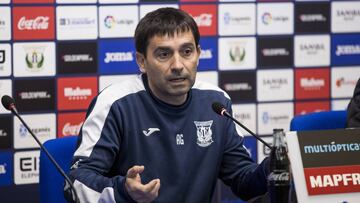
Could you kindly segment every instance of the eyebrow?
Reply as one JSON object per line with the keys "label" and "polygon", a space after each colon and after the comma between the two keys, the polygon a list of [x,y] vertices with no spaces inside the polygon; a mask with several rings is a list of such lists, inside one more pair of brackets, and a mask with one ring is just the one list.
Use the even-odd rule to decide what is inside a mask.
{"label": "eyebrow", "polygon": [[[173,50],[168,46],[159,46],[153,51],[156,52],[160,50],[166,51],[171,50]],[[195,47],[195,46],[194,44],[189,42],[190,43],[186,43],[182,44],[180,48],[189,47],[189,46],[191,47]]]}

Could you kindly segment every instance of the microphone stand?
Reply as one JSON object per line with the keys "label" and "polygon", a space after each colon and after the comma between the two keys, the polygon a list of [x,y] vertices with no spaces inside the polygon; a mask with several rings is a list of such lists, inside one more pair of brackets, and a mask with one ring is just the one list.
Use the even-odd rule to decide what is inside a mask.
{"label": "microphone stand", "polygon": [[272,147],[257,135],[255,134],[251,131],[245,126],[239,122],[239,121],[234,118],[226,111],[222,112],[224,116],[225,116],[229,118],[234,121],[234,122],[240,126],[253,136],[256,138],[266,146],[270,149],[272,149]]}
{"label": "microphone stand", "polygon": [[10,111],[17,117],[30,133],[32,137],[33,137],[40,147],[45,153],[46,155],[55,166],[55,167],[62,176],[63,176],[70,186],[71,191],[72,190],[71,195],[72,193],[72,200],[76,203],[80,203],[77,193],[71,181],[64,171],[63,170],[58,164],[52,156],[39,140],[34,134],[27,124],[26,123],[19,114],[18,114],[14,105],[11,105],[10,107]]}

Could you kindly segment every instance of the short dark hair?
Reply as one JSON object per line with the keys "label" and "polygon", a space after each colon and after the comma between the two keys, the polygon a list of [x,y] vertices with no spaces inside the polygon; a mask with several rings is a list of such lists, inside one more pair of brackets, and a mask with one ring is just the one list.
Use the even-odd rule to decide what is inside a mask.
{"label": "short dark hair", "polygon": [[185,12],[179,9],[168,7],[170,8],[161,8],[151,12],[141,19],[136,28],[135,33],[135,41],[136,51],[146,56],[146,50],[149,43],[149,39],[157,35],[162,36],[168,35],[172,37],[175,33],[181,33],[191,31],[193,35],[195,42],[197,48],[199,44],[200,36],[197,24],[191,16]]}

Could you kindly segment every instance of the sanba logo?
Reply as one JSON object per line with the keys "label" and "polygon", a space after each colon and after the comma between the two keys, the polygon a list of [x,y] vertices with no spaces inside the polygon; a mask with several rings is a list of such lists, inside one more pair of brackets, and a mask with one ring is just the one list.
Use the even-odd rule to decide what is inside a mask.
{"label": "sanba logo", "polygon": [[17,26],[19,30],[44,30],[48,29],[49,25],[49,17],[45,16],[39,16],[34,19],[26,19],[26,18],[24,15],[19,21]]}
{"label": "sanba logo", "polygon": [[92,90],[90,88],[86,88],[82,89],[81,88],[77,86],[76,88],[68,87],[64,88],[64,95],[66,98],[67,96],[69,100],[85,100],[90,96],[92,95]]}
{"label": "sanba logo", "polygon": [[193,17],[195,21],[199,27],[208,27],[212,25],[212,19],[213,15],[210,13],[203,13],[198,16],[193,16]]}
{"label": "sanba logo", "polygon": [[320,51],[325,50],[325,48],[324,44],[308,43],[310,44],[300,44],[300,50],[303,51],[307,52],[307,54],[317,54],[319,50]]}
{"label": "sanba logo", "polygon": [[337,56],[346,55],[351,55],[360,54],[360,45],[358,44],[354,45],[338,45],[337,47],[336,54]]}
{"label": "sanba logo", "polygon": [[104,60],[105,63],[116,62],[132,61],[134,60],[133,53],[133,52],[128,51],[130,52],[108,52],[105,54],[106,56]]}
{"label": "sanba logo", "polygon": [[48,92],[44,91],[35,91],[31,92],[20,92],[19,95],[21,98],[22,99],[43,99],[50,98],[51,96]]}
{"label": "sanba logo", "polygon": [[307,78],[301,78],[300,82],[300,86],[305,89],[308,90],[318,90],[325,86],[325,82],[324,79]]}
{"label": "sanba logo", "polygon": [[251,119],[251,115],[248,113],[242,113],[234,112],[234,117],[239,120],[243,121],[246,120],[250,120]]}
{"label": "sanba logo", "polygon": [[288,80],[285,78],[272,78],[268,79],[263,79],[263,85],[266,86],[268,85],[270,88],[271,89],[276,89],[280,88],[284,85],[287,85],[288,84]]}
{"label": "sanba logo", "polygon": [[337,14],[338,17],[341,17],[345,19],[343,20],[354,20],[355,17],[359,17],[360,15],[360,10],[353,9],[351,10],[337,10],[336,14]]}
{"label": "sanba logo", "polygon": [[72,124],[68,122],[68,123],[65,124],[63,128],[62,132],[64,136],[77,135],[78,135],[79,132],[83,124],[83,122],[78,123],[80,124],[70,125]]}

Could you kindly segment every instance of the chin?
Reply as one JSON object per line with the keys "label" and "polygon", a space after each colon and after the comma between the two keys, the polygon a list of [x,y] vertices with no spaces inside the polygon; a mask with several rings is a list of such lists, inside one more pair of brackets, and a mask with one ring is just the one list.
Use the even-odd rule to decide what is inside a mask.
{"label": "chin", "polygon": [[191,88],[185,87],[183,88],[174,89],[168,93],[172,95],[175,96],[182,96],[188,93],[190,89]]}

